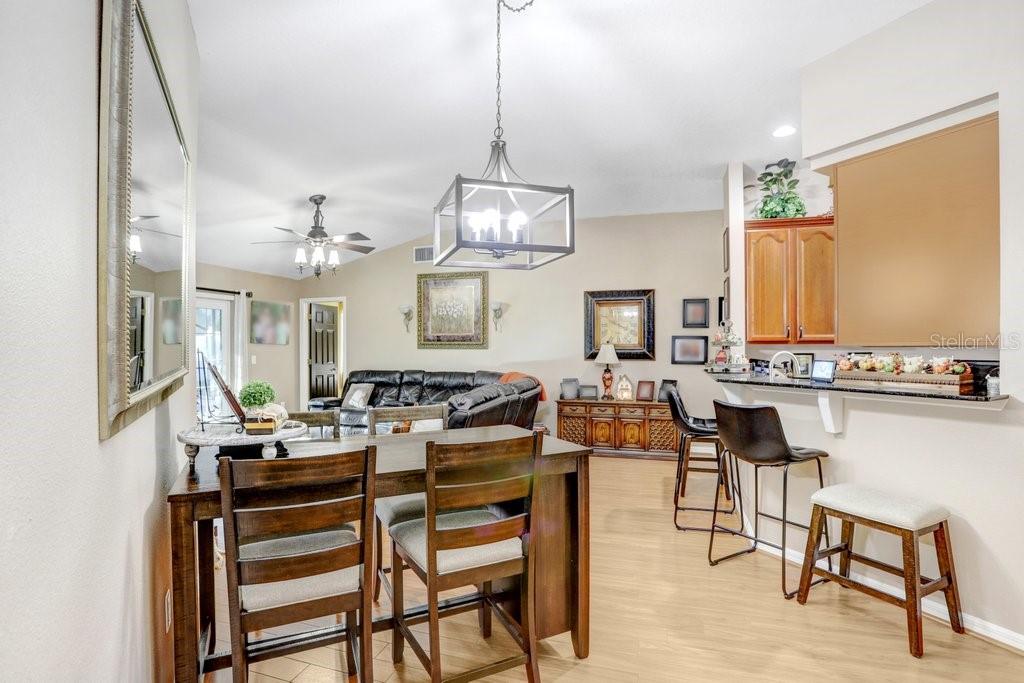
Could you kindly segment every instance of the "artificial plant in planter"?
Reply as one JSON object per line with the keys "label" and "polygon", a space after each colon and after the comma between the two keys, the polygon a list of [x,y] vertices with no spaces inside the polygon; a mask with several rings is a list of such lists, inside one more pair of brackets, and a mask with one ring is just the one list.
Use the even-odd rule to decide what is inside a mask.
{"label": "artificial plant in planter", "polygon": [[[797,162],[785,158],[776,162],[766,165],[764,172],[757,176],[757,181],[761,184],[759,188],[762,192],[762,196],[756,207],[756,211],[759,218],[789,218],[805,216],[807,212],[804,201],[795,190],[800,181],[792,176]],[[749,189],[757,185],[747,185]]]}
{"label": "artificial plant in planter", "polygon": [[275,399],[276,395],[275,391],[269,383],[259,380],[253,380],[248,382],[244,385],[239,393],[238,399],[240,404],[250,412],[260,409],[270,403]]}

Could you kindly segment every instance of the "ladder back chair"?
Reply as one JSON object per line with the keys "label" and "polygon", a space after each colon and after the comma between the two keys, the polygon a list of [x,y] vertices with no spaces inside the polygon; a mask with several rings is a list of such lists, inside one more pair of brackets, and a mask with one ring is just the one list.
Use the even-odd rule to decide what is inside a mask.
{"label": "ladder back chair", "polygon": [[[351,677],[358,669],[360,682],[372,682],[372,624],[370,547],[374,499],[376,447],[372,445],[358,451],[306,458],[263,460],[218,459],[224,524],[233,676],[235,683],[248,681],[248,663],[345,640],[346,667]],[[311,636],[308,643],[282,642],[280,637],[250,641],[249,634],[268,628],[333,615],[345,614],[345,630]]]}
{"label": "ladder back chair", "polygon": [[[413,519],[422,518],[425,514],[426,506],[424,493],[416,493],[377,499],[375,506],[375,538],[376,570],[374,579],[373,598],[375,602],[379,601],[382,585],[386,587],[389,597],[391,592],[386,576],[392,570],[383,566],[383,537],[382,528]],[[371,438],[376,435],[376,424],[385,422],[424,420],[440,420],[440,430],[447,430],[447,420],[448,406],[444,403],[435,405],[388,407],[371,407],[368,411],[368,433]]]}
{"label": "ladder back chair", "polygon": [[301,422],[311,428],[316,427],[320,427],[322,439],[324,428],[331,428],[332,438],[337,439],[341,437],[340,420],[340,408],[334,408],[329,410],[295,412],[289,414],[289,420],[293,420]]}
{"label": "ladder back chair", "polygon": [[[456,444],[426,443],[426,518],[402,523],[392,528],[392,564],[397,567],[407,564],[427,588],[427,616],[416,618],[404,617],[403,572],[393,572],[394,624],[392,635],[392,661],[401,663],[406,640],[429,673],[432,683],[442,682],[438,593],[470,585],[483,586],[478,598],[487,609],[480,626],[488,636],[492,610],[524,653],[459,674],[452,679],[465,682],[525,664],[529,682],[539,682],[535,620],[535,543],[531,528],[537,506],[536,471],[540,458],[542,435],[538,434],[495,442]],[[492,581],[519,576],[519,618],[513,617],[502,603],[512,595],[492,593]],[[426,650],[416,639],[409,627],[428,620],[428,642]],[[513,515],[503,516],[479,507],[500,505],[513,506]]]}

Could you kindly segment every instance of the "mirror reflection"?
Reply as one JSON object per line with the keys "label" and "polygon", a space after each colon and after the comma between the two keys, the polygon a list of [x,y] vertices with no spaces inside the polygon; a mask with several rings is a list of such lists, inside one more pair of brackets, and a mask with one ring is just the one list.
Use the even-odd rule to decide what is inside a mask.
{"label": "mirror reflection", "polygon": [[131,211],[128,248],[130,267],[129,338],[129,390],[135,392],[183,367],[185,363],[182,266],[185,205],[186,160],[170,108],[161,85],[156,65],[149,48],[138,15],[134,23],[134,48],[132,114]]}

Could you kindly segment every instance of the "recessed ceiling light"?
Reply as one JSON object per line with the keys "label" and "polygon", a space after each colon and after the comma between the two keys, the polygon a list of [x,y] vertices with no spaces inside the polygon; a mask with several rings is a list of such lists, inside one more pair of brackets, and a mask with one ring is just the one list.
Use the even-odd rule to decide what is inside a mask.
{"label": "recessed ceiling light", "polygon": [[779,127],[773,131],[773,136],[777,138],[787,137],[795,134],[796,130],[794,126],[788,124]]}

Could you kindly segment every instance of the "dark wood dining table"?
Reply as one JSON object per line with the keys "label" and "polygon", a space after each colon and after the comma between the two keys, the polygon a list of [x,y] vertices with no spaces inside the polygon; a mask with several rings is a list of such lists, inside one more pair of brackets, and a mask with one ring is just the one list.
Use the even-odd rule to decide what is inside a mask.
{"label": "dark wood dining table", "polygon": [[[534,521],[537,537],[537,568],[536,613],[539,639],[570,632],[575,655],[585,659],[589,651],[589,448],[545,436],[537,487],[540,519]],[[194,681],[207,672],[231,666],[231,652],[215,652],[216,637],[213,521],[222,515],[215,448],[201,450],[193,470],[185,466],[166,497],[170,507],[175,681]],[[376,497],[385,497],[425,491],[425,442],[459,443],[501,440],[529,434],[528,430],[509,425],[443,431],[370,436],[344,436],[339,439],[286,442],[290,457],[308,457],[361,449],[369,443],[377,446]],[[267,653],[295,651],[299,638],[329,643],[345,638],[343,626],[325,628],[304,636],[281,636],[260,641]],[[391,615],[375,617],[374,632],[392,628]],[[445,602],[443,609],[465,611],[465,602],[456,597]],[[426,610],[421,606],[406,609],[407,618]]]}

